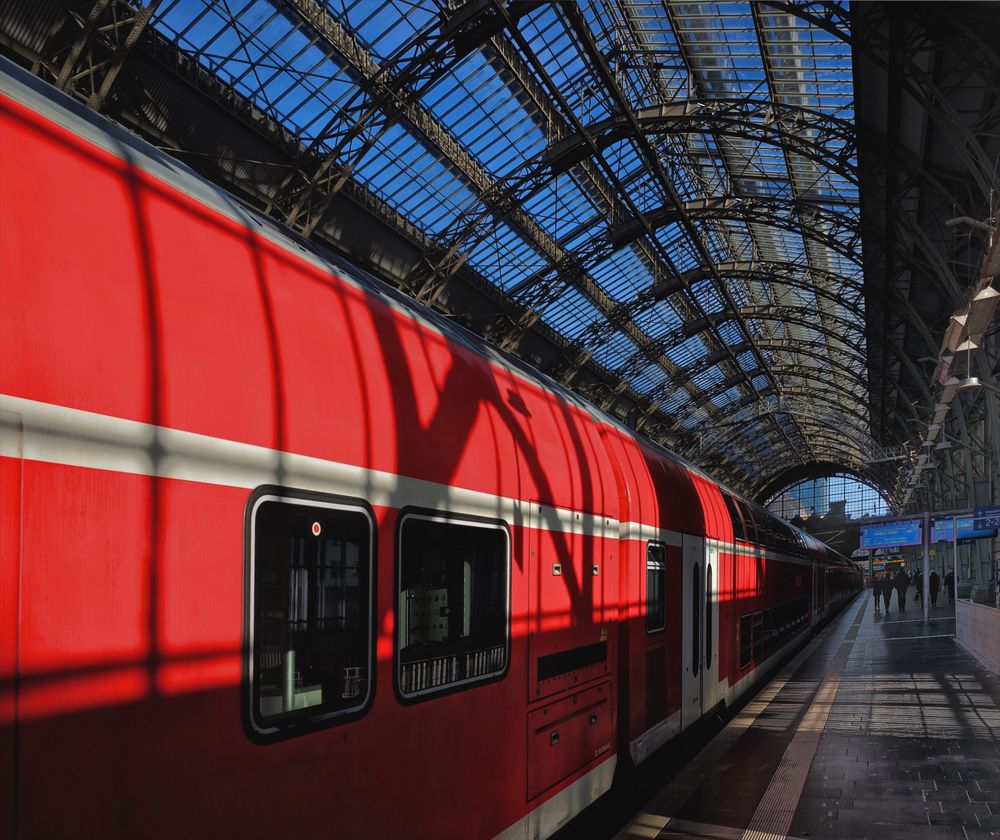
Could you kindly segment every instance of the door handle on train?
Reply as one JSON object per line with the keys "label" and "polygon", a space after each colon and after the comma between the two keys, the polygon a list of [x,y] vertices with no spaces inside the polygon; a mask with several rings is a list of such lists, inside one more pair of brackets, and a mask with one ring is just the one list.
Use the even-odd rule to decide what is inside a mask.
{"label": "door handle on train", "polygon": [[550,747],[558,744],[560,739],[558,730],[554,730],[550,735]]}

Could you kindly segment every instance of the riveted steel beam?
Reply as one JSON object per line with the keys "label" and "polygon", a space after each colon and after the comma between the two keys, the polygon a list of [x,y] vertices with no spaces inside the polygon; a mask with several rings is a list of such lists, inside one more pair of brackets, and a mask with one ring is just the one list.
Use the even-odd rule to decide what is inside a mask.
{"label": "riveted steel beam", "polygon": [[[697,223],[710,219],[740,223],[746,225],[766,225],[796,233],[821,244],[850,261],[860,265],[860,223],[856,216],[832,211],[820,205],[771,196],[714,196],[710,198],[688,200],[679,207],[665,206],[647,211],[644,215],[646,221],[654,230],[667,225],[680,223],[684,216]],[[609,230],[608,239],[613,246],[622,247],[641,234],[640,222],[629,220]]]}
{"label": "riveted steel beam", "polygon": [[[850,184],[857,186],[857,171],[853,163],[856,156],[856,131],[850,122],[819,111],[766,99],[748,99],[706,98],[683,100],[654,105],[607,118],[586,126],[584,132],[567,136],[541,153],[554,173],[560,173],[627,137],[632,137],[635,125],[646,135],[680,135],[700,133],[745,140],[753,144],[764,144],[801,156],[825,170],[833,172]],[[849,203],[851,199],[843,196],[830,197],[837,203]]]}
{"label": "riveted steel beam", "polygon": [[62,28],[51,37],[45,57],[40,57],[37,66],[60,89],[100,111],[130,53],[148,24],[161,0],[132,0],[96,0],[96,2],[70,3],[67,7]]}

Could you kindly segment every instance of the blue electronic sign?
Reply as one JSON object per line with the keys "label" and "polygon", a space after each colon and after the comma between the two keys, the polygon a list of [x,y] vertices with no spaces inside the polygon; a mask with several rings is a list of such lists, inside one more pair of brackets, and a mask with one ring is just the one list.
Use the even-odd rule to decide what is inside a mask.
{"label": "blue electronic sign", "polygon": [[[993,528],[975,528],[975,521],[973,515],[954,517],[957,528],[957,539],[961,540],[993,536],[994,532]],[[933,523],[931,541],[936,542],[944,541],[949,542],[955,539],[952,526],[953,518],[935,519]]]}
{"label": "blue electronic sign", "polygon": [[1000,527],[1000,506],[974,508],[973,527],[977,530],[994,530]]}
{"label": "blue electronic sign", "polygon": [[922,541],[920,520],[910,520],[897,522],[884,523],[862,526],[860,547],[866,549],[913,545],[920,545]]}

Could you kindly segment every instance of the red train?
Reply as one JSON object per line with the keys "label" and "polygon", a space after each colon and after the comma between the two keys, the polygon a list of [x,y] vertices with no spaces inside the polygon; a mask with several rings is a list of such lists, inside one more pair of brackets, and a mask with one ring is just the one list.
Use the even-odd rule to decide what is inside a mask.
{"label": "red train", "polygon": [[0,816],[13,837],[387,837],[545,837],[609,788],[618,761],[640,762],[684,728],[750,689],[765,669],[861,586],[851,563],[635,434],[538,374],[335,259],[317,253],[156,150],[5,62],[0,97],[0,600]]}

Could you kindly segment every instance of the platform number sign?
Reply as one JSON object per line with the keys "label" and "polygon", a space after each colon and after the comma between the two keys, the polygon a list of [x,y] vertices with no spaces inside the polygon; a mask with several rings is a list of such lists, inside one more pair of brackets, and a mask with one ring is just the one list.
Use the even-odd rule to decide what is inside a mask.
{"label": "platform number sign", "polygon": [[1000,528],[1000,506],[975,508],[974,513],[973,529],[977,530],[990,530]]}

